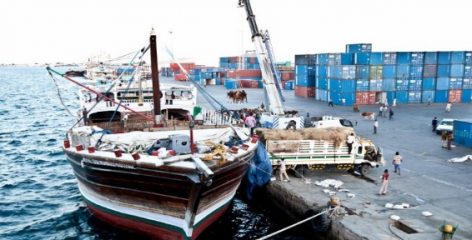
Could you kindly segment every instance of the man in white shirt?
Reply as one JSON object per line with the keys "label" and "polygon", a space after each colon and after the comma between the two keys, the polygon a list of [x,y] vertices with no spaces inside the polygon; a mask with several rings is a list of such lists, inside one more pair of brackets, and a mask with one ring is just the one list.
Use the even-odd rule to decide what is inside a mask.
{"label": "man in white shirt", "polygon": [[346,143],[347,143],[348,149],[348,153],[351,154],[353,144],[355,140],[354,133],[350,133],[352,134],[348,135]]}

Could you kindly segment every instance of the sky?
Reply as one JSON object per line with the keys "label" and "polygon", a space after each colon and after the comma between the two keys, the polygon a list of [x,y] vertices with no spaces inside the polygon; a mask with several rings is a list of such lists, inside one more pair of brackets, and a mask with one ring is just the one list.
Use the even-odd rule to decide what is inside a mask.
{"label": "sky", "polygon": [[[53,63],[57,62],[76,63],[86,62],[89,57],[105,53],[115,57],[141,48],[147,45],[150,31],[154,27],[157,35],[158,55],[161,64],[167,64],[171,59],[164,50],[166,46],[182,61],[189,61],[211,66],[218,66],[219,57],[241,55],[246,51],[254,49],[251,39],[245,11],[237,6],[237,0],[137,0],[130,1],[116,0],[3,0],[0,3],[0,63]],[[472,0],[292,0],[250,0],[260,29],[269,30],[277,61],[294,61],[294,55],[333,52],[344,52],[346,43],[373,43],[373,51],[429,51],[452,50],[472,50],[471,18]]]}

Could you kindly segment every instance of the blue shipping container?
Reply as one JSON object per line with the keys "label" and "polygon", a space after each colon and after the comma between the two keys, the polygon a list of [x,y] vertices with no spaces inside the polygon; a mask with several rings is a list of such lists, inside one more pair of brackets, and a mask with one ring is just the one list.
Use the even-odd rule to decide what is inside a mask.
{"label": "blue shipping container", "polygon": [[397,74],[397,78],[403,79],[407,79],[409,77],[410,65],[402,64],[404,65],[397,65],[396,74]]}
{"label": "blue shipping container", "polygon": [[328,56],[328,65],[341,65],[341,54],[339,53],[329,53]]}
{"label": "blue shipping container", "polygon": [[370,64],[375,65],[380,65],[384,63],[383,57],[383,53],[379,52],[372,52],[370,56]]}
{"label": "blue shipping container", "polygon": [[463,89],[472,89],[472,78],[464,78],[463,81]]}
{"label": "blue shipping container", "polygon": [[383,91],[383,80],[379,79],[375,80],[370,80],[369,83],[370,87],[370,91]]}
{"label": "blue shipping container", "polygon": [[411,62],[411,53],[409,52],[397,52],[397,64],[410,64]]}
{"label": "blue shipping container", "polygon": [[395,96],[397,100],[397,103],[408,103],[408,91],[397,91]]}
{"label": "blue shipping container", "polygon": [[393,105],[393,101],[395,98],[395,93],[397,92],[393,91],[390,91],[386,92],[387,96],[387,101],[391,107],[392,103]]}
{"label": "blue shipping container", "polygon": [[396,59],[397,56],[396,53],[392,52],[384,52],[383,55],[384,64],[389,65],[396,64],[397,60]]}
{"label": "blue shipping container", "polygon": [[426,103],[431,102],[433,102],[434,98],[434,95],[435,91],[422,91],[422,102]]}
{"label": "blue shipping container", "polygon": [[438,57],[437,52],[425,52],[424,59],[424,64],[432,64],[436,65],[438,61]]}
{"label": "blue shipping container", "polygon": [[385,91],[395,91],[395,86],[396,80],[392,78],[393,79],[383,79],[382,84],[382,90]]}
{"label": "blue shipping container", "polygon": [[472,64],[472,52],[466,52],[465,55],[465,64]]}
{"label": "blue shipping container", "polygon": [[408,94],[408,102],[411,103],[420,103],[421,101],[421,91],[409,91]]}
{"label": "blue shipping container", "polygon": [[450,67],[450,76],[453,77],[463,77],[464,75],[464,65],[462,64],[452,64]]}
{"label": "blue shipping container", "polygon": [[328,91],[326,90],[320,89],[316,89],[315,92],[315,99],[318,100],[327,102],[329,98],[328,93]]}
{"label": "blue shipping container", "polygon": [[408,80],[397,79],[396,82],[396,90],[399,91],[403,91],[408,90],[409,82]]}
{"label": "blue shipping container", "polygon": [[424,62],[424,53],[422,52],[412,52],[411,55],[411,61],[410,59],[411,64],[423,64]]}
{"label": "blue shipping container", "polygon": [[[331,96],[330,97],[334,104],[339,105],[350,106],[354,105],[355,99],[355,93],[353,92],[337,92],[335,93],[331,92]],[[343,104],[343,100],[344,98],[344,102]]]}
{"label": "blue shipping container", "polygon": [[396,65],[384,65],[383,68],[383,77],[384,79],[391,78],[395,78],[396,76]]}
{"label": "blue shipping container", "polygon": [[462,89],[462,78],[450,78],[449,83],[449,89],[453,89],[457,90],[458,89]]}
{"label": "blue shipping container", "polygon": [[323,89],[323,90],[327,90],[328,88],[328,82],[327,78],[317,78],[316,81],[316,88]]}
{"label": "blue shipping container", "polygon": [[422,90],[422,80],[415,80],[411,79],[413,80],[409,80],[409,84],[408,89],[411,91],[418,91]]}
{"label": "blue shipping container", "polygon": [[357,65],[369,65],[370,63],[370,53],[355,53],[354,56],[354,64]]}
{"label": "blue shipping container", "polygon": [[434,97],[436,103],[447,103],[449,100],[449,90],[437,90],[434,95],[435,95],[435,99]]}
{"label": "blue shipping container", "polygon": [[358,65],[356,69],[356,78],[359,79],[369,79],[370,71],[370,67],[365,65]]}
{"label": "blue shipping container", "polygon": [[423,76],[423,65],[411,65],[410,68],[410,78],[422,78]]}
{"label": "blue shipping container", "polygon": [[363,79],[358,79],[360,80],[356,80],[356,91],[369,91],[369,80]]}
{"label": "blue shipping container", "polygon": [[442,78],[437,78],[436,85],[436,89],[439,90],[448,90],[449,88],[449,78],[447,77],[440,77]]}
{"label": "blue shipping container", "polygon": [[316,63],[316,64],[321,65],[327,65],[329,61],[329,54],[325,53],[323,54],[317,54]]}
{"label": "blue shipping container", "polygon": [[463,64],[465,59],[465,52],[463,51],[454,51],[452,52],[451,53],[451,64]]}
{"label": "blue shipping container", "polygon": [[372,48],[372,44],[368,43],[359,43],[357,44],[346,44],[346,53],[354,53],[367,52],[371,52]]}
{"label": "blue shipping container", "polygon": [[433,90],[435,89],[435,85],[436,79],[434,78],[423,78],[422,85],[422,90]]}
{"label": "blue shipping container", "polygon": [[453,123],[453,130],[454,128],[453,134],[454,142],[465,146],[468,147],[472,148],[472,119],[470,120],[455,120]]}
{"label": "blue shipping container", "polygon": [[226,79],[225,84],[224,84],[226,89],[236,89],[240,88],[240,82],[239,80],[231,79]]}
{"label": "blue shipping container", "polygon": [[322,65],[316,65],[316,76],[319,77],[327,78],[328,76],[328,66]]}
{"label": "blue shipping container", "polygon": [[424,65],[423,70],[423,77],[436,77],[437,75],[437,65]]}
{"label": "blue shipping container", "polygon": [[356,88],[356,80],[335,79],[334,79],[329,79],[330,89],[331,92],[354,92]]}
{"label": "blue shipping container", "polygon": [[451,64],[451,52],[438,52],[438,64]]}
{"label": "blue shipping container", "polygon": [[462,90],[461,101],[463,103],[471,103],[472,101],[472,89],[464,89]]}
{"label": "blue shipping container", "polygon": [[437,68],[437,75],[438,79],[440,77],[449,77],[450,75],[450,66],[452,65],[438,65]]}
{"label": "blue shipping container", "polygon": [[464,68],[464,77],[471,77],[472,75],[472,65],[465,65]]}
{"label": "blue shipping container", "polygon": [[344,65],[350,65],[354,64],[354,57],[352,53],[345,53],[341,54],[341,64]]}

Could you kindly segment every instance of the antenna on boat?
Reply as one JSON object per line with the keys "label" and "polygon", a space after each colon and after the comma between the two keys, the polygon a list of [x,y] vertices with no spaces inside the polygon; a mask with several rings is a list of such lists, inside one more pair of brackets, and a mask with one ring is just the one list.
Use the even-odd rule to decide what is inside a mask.
{"label": "antenna on boat", "polygon": [[159,83],[158,66],[158,61],[156,45],[156,37],[155,33],[154,28],[152,28],[150,36],[150,46],[151,68],[151,73],[153,90],[154,118],[154,124],[157,125],[161,125],[162,118],[161,113],[160,98],[162,97],[161,94]]}

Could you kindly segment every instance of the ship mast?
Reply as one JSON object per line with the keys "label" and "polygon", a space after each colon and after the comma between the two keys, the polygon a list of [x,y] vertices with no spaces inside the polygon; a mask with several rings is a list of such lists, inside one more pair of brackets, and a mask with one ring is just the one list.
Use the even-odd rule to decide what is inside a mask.
{"label": "ship mast", "polygon": [[151,71],[153,90],[154,113],[154,121],[155,125],[161,124],[161,117],[162,119],[161,113],[160,98],[162,97],[161,94],[159,83],[158,68],[158,63],[156,45],[156,36],[154,30],[155,29],[152,29],[150,39],[150,47],[151,67]]}

